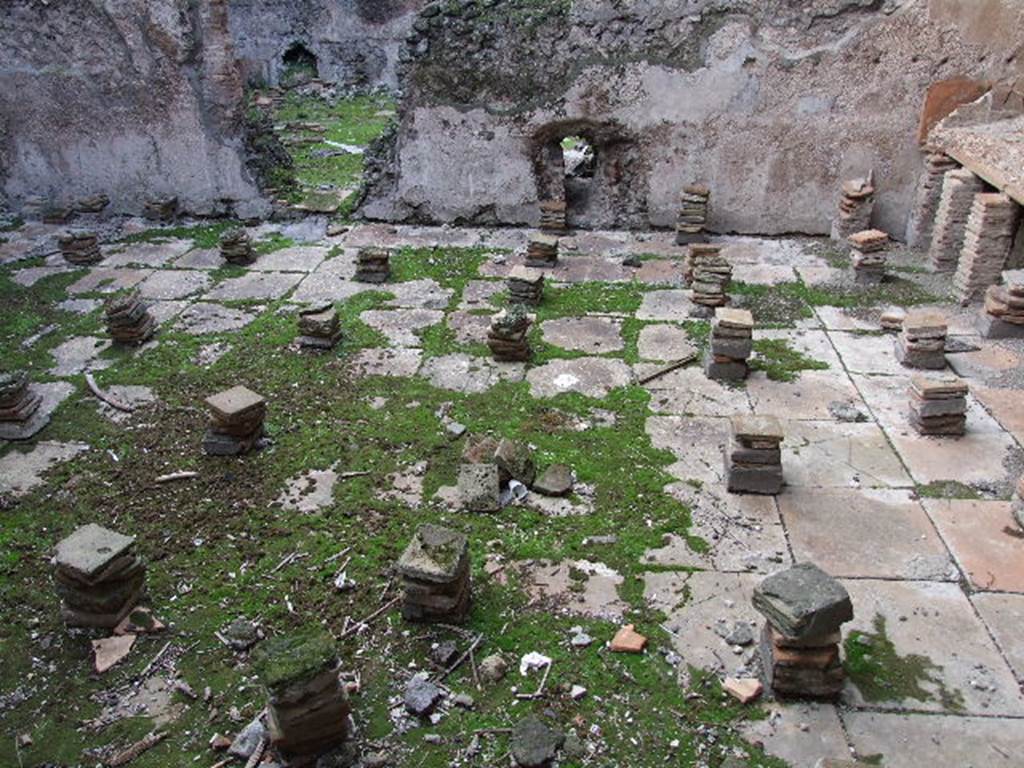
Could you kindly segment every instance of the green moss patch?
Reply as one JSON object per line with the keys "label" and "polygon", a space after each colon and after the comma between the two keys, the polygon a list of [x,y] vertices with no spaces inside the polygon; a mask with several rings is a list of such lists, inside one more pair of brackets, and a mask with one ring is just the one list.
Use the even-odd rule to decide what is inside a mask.
{"label": "green moss patch", "polygon": [[771,381],[789,382],[795,381],[803,370],[825,370],[829,368],[827,363],[813,359],[792,348],[785,339],[762,339],[754,342],[755,355],[750,362],[751,369],[764,371]]}

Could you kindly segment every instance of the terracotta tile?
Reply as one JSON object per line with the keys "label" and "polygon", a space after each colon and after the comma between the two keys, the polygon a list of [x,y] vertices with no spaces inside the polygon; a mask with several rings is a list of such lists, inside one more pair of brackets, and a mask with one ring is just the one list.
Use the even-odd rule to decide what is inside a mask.
{"label": "terracotta tile", "polygon": [[1020,532],[1013,520],[1009,502],[993,501],[931,499],[925,501],[925,507],[974,587],[984,591],[1001,591],[1024,592],[1024,539],[1004,531],[1009,527],[1016,535]]}

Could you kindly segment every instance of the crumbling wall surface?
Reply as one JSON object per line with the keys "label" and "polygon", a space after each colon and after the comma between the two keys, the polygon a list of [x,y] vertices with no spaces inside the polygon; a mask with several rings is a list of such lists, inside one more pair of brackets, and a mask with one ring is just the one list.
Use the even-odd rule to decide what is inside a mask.
{"label": "crumbling wall surface", "polygon": [[417,11],[425,5],[425,0],[241,0],[229,0],[232,37],[246,77],[251,81],[277,85],[281,79],[284,55],[293,44],[301,44],[317,57],[319,75],[324,79],[348,87],[365,89],[380,86],[395,88],[397,84],[396,66],[398,58]]}
{"label": "crumbling wall surface", "polygon": [[18,208],[35,195],[62,206],[84,196],[103,193],[111,198],[111,212],[139,213],[145,198],[177,195],[183,210],[198,214],[233,213],[244,216],[262,215],[269,209],[247,170],[241,132],[242,87],[227,30],[227,7],[222,0],[7,0],[0,18],[0,186],[12,207]]}
{"label": "crumbling wall surface", "polygon": [[599,209],[586,212],[587,226],[669,226],[675,221],[679,188],[690,182],[706,182],[713,190],[710,226],[716,231],[754,233],[827,233],[836,208],[840,180],[874,171],[878,184],[877,224],[902,235],[922,162],[915,136],[923,97],[929,83],[958,76],[999,79],[1014,67],[1005,41],[966,34],[973,20],[934,12],[928,0],[693,0],[684,3],[673,0],[442,0],[422,10],[403,54],[400,123],[390,155],[396,167],[376,173],[362,210],[368,218],[395,220],[537,223],[539,139],[559,124],[604,127],[637,144],[637,151],[617,151],[632,162],[601,164],[602,148],[597,146],[597,184],[621,186],[622,193],[590,196]]}

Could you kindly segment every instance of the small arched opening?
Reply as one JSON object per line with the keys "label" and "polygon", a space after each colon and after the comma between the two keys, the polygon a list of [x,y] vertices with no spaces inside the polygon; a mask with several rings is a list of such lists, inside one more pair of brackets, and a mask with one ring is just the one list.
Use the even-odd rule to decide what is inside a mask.
{"label": "small arched opening", "polygon": [[280,83],[284,87],[294,87],[306,84],[319,77],[318,59],[315,54],[301,42],[294,42],[285,52],[282,57]]}
{"label": "small arched opening", "polygon": [[646,208],[643,202],[642,184],[626,170],[639,171],[644,165],[638,161],[637,144],[623,128],[612,123],[576,120],[549,124],[536,133],[534,139],[534,166],[539,200],[565,202],[567,226],[588,229],[613,226],[633,227],[646,225]]}

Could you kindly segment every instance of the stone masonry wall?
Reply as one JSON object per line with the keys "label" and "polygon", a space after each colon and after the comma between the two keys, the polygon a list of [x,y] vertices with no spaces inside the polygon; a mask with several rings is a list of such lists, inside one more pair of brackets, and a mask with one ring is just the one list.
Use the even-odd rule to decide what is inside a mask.
{"label": "stone masonry wall", "polygon": [[352,88],[397,87],[396,63],[405,38],[419,9],[425,4],[425,0],[254,0],[229,0],[232,37],[246,77],[250,80],[277,85],[283,68],[283,56],[296,43],[305,47],[317,57],[320,77]]}
{"label": "stone masonry wall", "polygon": [[178,195],[183,209],[196,214],[234,213],[243,216],[261,215],[269,210],[247,169],[241,133],[242,87],[227,28],[227,8],[224,0],[7,0],[0,16],[0,191],[16,211],[33,195],[61,203],[100,192],[111,196],[110,212],[138,213],[146,197]]}
{"label": "stone masonry wall", "polygon": [[[923,97],[930,83],[955,77],[997,80],[1017,71],[1013,39],[979,33],[984,21],[958,10],[949,0],[689,0],[500,0],[440,0],[421,11],[403,54],[400,124],[391,144],[369,158],[369,191],[362,210],[367,218],[398,221],[537,224],[537,199],[559,194],[551,161],[561,137],[580,134],[597,147],[597,166],[591,194],[570,205],[570,220],[585,227],[672,226],[682,185],[702,181],[713,189],[710,227],[718,232],[826,234],[836,209],[840,180],[875,172],[878,188],[875,224],[902,237],[923,162],[916,135]],[[993,0],[984,6],[1014,5],[1014,0]]]}

